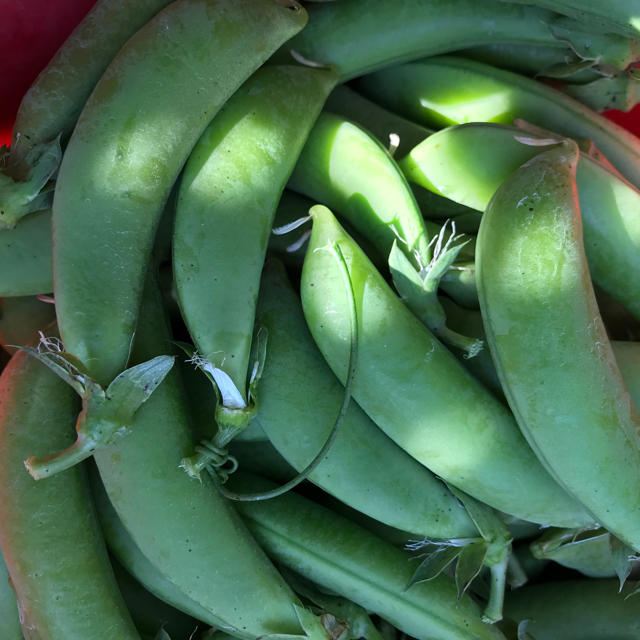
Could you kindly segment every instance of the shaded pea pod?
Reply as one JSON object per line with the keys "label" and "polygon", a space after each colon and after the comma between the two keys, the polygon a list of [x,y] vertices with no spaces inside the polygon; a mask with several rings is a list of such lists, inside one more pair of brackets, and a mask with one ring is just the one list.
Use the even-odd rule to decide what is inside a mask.
{"label": "shaded pea pod", "polygon": [[617,169],[636,187],[640,187],[640,141],[634,135],[563,93],[532,79],[471,60],[449,56],[442,56],[415,63],[396,66],[360,79],[356,84],[357,89],[384,106],[424,125],[438,128],[470,122],[491,122],[511,124],[517,119],[522,119],[559,134],[580,139],[590,139]]}
{"label": "shaded pea pod", "polygon": [[37,295],[53,292],[51,210],[44,210],[30,215],[22,219],[14,229],[0,229],[0,297]]}
{"label": "shaded pea pod", "polygon": [[[486,123],[471,123],[442,130],[414,149],[399,163],[409,178],[444,195],[479,210],[483,211],[502,182],[522,164],[540,152],[539,142],[545,145],[544,132],[532,133],[518,128]],[[640,221],[637,214],[640,203],[640,192],[589,154],[581,153],[578,160],[576,176],[583,230],[585,250],[594,282],[627,307],[636,317],[640,319],[640,288],[634,275],[640,268]],[[554,140],[554,134],[549,134],[547,142]],[[457,175],[454,182],[450,175]]]}
{"label": "shaded pea pod", "polygon": [[193,150],[183,172],[177,200],[173,250],[175,284],[182,315],[196,347],[199,366],[210,376],[220,396],[216,417],[219,431],[214,446],[223,448],[235,435],[246,427],[256,409],[256,398],[249,395],[248,388],[255,374],[250,361],[259,281],[270,232],[280,196],[315,120],[337,78],[334,71],[292,66],[266,66],[254,73],[221,110]]}
{"label": "shaded pea pod", "polygon": [[[419,639],[448,640],[502,638],[502,634],[494,627],[483,623],[477,606],[467,594],[458,599],[454,580],[442,575],[431,581],[407,587],[413,571],[408,555],[338,515],[293,493],[289,493],[272,500],[253,503],[240,503],[239,509],[256,538],[276,561],[316,583],[323,589],[342,595],[393,624],[409,635]],[[233,476],[234,487],[243,491],[264,487],[271,484],[239,472]]]}
{"label": "shaded pea pod", "polygon": [[1,550],[0,553],[0,632],[4,640],[23,640],[23,636],[19,616],[18,606],[15,593],[11,585],[7,568]]}
{"label": "shaded pea pod", "polygon": [[343,81],[395,63],[450,52],[466,46],[497,42],[515,42],[528,44],[554,46],[565,49],[568,41],[582,58],[594,59],[618,69],[626,69],[637,57],[637,42],[614,34],[601,35],[586,31],[583,25],[547,10],[491,0],[483,2],[481,6],[471,0],[401,0],[391,4],[382,0],[352,0],[344,2],[308,6],[310,17],[309,26],[283,48],[282,56],[292,49],[306,58],[338,67]]}
{"label": "shaded pea pod", "polygon": [[60,142],[69,136],[84,105],[99,78],[129,37],[142,27],[159,11],[169,4],[170,0],[143,0],[133,3],[126,0],[99,0],[70,35],[31,86],[23,98],[14,123],[11,147],[3,159],[5,164],[0,179],[0,207],[3,211],[0,222],[12,227],[22,215],[50,206],[52,194],[49,179],[55,176],[60,159]]}
{"label": "shaded pea pod", "polygon": [[627,597],[633,589],[634,585],[630,584],[619,594],[617,581],[607,580],[584,579],[541,583],[523,587],[509,594],[505,602],[506,612],[514,621],[529,620],[527,629],[536,640],[556,640],[560,637],[564,640],[636,640],[640,633],[640,602],[637,597]]}
{"label": "shaded pea pod", "polygon": [[590,525],[593,519],[544,470],[527,444],[508,410],[471,376],[398,299],[361,251],[341,228],[328,209],[314,206],[312,213],[314,224],[302,274],[301,295],[305,317],[314,338],[325,358],[340,380],[344,380],[349,343],[345,330],[348,318],[340,274],[331,255],[321,247],[337,242],[347,261],[357,300],[360,340],[358,369],[354,382],[353,397],[375,422],[406,451],[449,483],[493,507],[522,519],[549,525],[555,522],[571,522],[567,526]]}
{"label": "shaded pea pod", "polygon": [[[301,623],[298,616],[304,616],[297,599],[254,541],[230,505],[219,494],[212,479],[206,475],[199,481],[189,477],[180,467],[181,459],[193,450],[193,439],[185,393],[176,370],[171,372],[136,415],[129,436],[95,453],[94,457],[104,486],[116,512],[135,544],[156,570],[208,614],[204,621],[214,626],[226,629],[243,638],[254,638],[272,634],[287,634],[322,638],[325,632],[314,617]],[[140,329],[134,348],[133,359],[143,361],[170,348],[170,339],[157,289],[150,279],[141,311]]]}
{"label": "shaded pea pod", "polygon": [[[321,464],[310,474],[309,479],[345,503],[388,525],[428,538],[467,538],[480,536],[477,529],[463,507],[442,483],[383,434],[354,402],[349,408],[335,441]],[[271,261],[265,268],[260,294],[257,322],[267,329],[269,337],[267,356],[259,388],[262,400],[256,419],[276,449],[298,471],[305,468],[320,450],[327,437],[340,405],[344,390],[326,364],[307,329],[298,297],[288,282],[282,266]]]}
{"label": "shaded pea pod", "polygon": [[594,519],[635,550],[640,549],[640,497],[633,488],[640,482],[640,418],[625,386],[597,307],[585,259],[575,177],[578,150],[576,144],[567,142],[533,158],[511,175],[495,193],[485,212],[478,237],[476,258],[480,301],[487,339],[506,396],[520,428],[541,461],[554,477],[593,514]]}
{"label": "shaded pea pod", "polygon": [[240,0],[229,4],[220,0],[180,0],[159,13],[131,38],[108,67],[82,111],[61,163],[53,204],[54,234],[54,282],[59,329],[67,350],[84,363],[93,380],[105,387],[126,365],[137,319],[145,273],[159,217],[172,185],[191,150],[211,119],[236,89],[281,44],[304,26],[307,13],[293,0]]}
{"label": "shaded pea pod", "polygon": [[73,440],[73,426],[77,409],[73,391],[53,373],[25,352],[15,354],[0,378],[0,452],[3,460],[0,466],[0,500],[2,515],[0,519],[0,543],[18,599],[23,630],[27,638],[63,638],[67,639],[106,638],[140,640],[117,587],[89,495],[84,468],[76,466],[45,483],[37,483],[25,472],[23,460],[32,452],[46,452],[49,448],[63,446]]}
{"label": "shaded pea pod", "polygon": [[52,304],[44,302],[33,296],[20,297],[0,299],[0,345],[9,353],[13,354],[19,346],[37,342],[39,331],[53,323],[55,319],[55,310]]}

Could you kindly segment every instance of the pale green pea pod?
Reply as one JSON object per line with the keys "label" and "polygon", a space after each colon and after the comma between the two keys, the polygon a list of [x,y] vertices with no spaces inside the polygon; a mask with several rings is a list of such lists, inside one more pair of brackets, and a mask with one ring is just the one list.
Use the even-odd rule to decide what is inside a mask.
{"label": "pale green pea pod", "polygon": [[449,483],[495,508],[523,519],[548,525],[558,522],[571,522],[573,526],[592,525],[592,518],[544,470],[527,444],[508,410],[471,376],[400,301],[357,246],[325,207],[313,207],[312,213],[314,224],[302,274],[301,294],[305,316],[313,337],[331,368],[341,381],[345,380],[349,346],[348,325],[348,308],[343,291],[342,276],[332,255],[323,248],[334,242],[338,243],[347,261],[357,300],[359,325],[359,363],[353,386],[353,397],[375,422],[406,451]]}
{"label": "pale green pea pod", "polygon": [[[441,130],[412,150],[399,164],[409,178],[443,195],[481,211],[485,209],[496,190],[521,164],[540,153],[540,144],[563,140],[550,132],[545,140],[543,131],[530,132],[525,129],[485,123],[471,123]],[[585,251],[593,281],[623,304],[636,318],[640,318],[640,284],[634,274],[640,271],[640,219],[637,214],[640,207],[640,192],[589,154],[581,153],[578,160],[576,178],[583,227]]]}
{"label": "pale green pea pod", "polygon": [[25,296],[51,293],[53,289],[51,223],[51,210],[46,210],[31,214],[20,220],[14,229],[0,229],[0,297]]}
{"label": "pale green pea pod", "polygon": [[614,109],[627,112],[640,102],[640,75],[636,67],[626,72],[612,77],[603,77],[586,84],[567,84],[562,87],[563,92],[596,111],[601,112],[610,109]]}
{"label": "pale green pea pod", "polygon": [[[317,584],[320,588],[342,595],[393,624],[409,635],[421,640],[499,639],[503,637],[496,627],[482,623],[478,606],[465,594],[458,600],[454,581],[444,575],[407,588],[414,568],[405,553],[331,511],[290,492],[273,500],[240,504],[239,509],[252,532],[274,560]],[[268,486],[266,481],[239,472],[233,476],[233,488],[246,491]]]}
{"label": "pale green pea pod", "polygon": [[636,640],[640,635],[640,601],[636,596],[628,597],[635,585],[628,585],[618,594],[618,580],[581,579],[534,584],[511,592],[505,600],[506,614],[515,621],[529,620],[527,630],[537,640]]}
{"label": "pale green pea pod", "polygon": [[126,365],[135,329],[145,275],[158,222],[172,186],[200,135],[224,103],[276,48],[304,26],[307,13],[293,0],[178,0],[161,11],[129,40],[110,64],[85,105],[68,144],[59,170],[53,206],[53,254],[56,309],[61,336],[67,351],[83,362],[93,380],[105,388]]}
{"label": "pale green pea pod", "polygon": [[488,0],[480,4],[471,0],[397,0],[391,3],[384,0],[349,0],[345,2],[309,5],[309,26],[284,46],[278,59],[282,59],[292,50],[307,59],[336,66],[340,71],[342,82],[391,64],[451,52],[467,46],[498,42],[508,42],[556,47],[565,50],[568,42],[580,57],[618,69],[625,69],[638,58],[637,41],[614,34],[601,34],[590,32],[580,23],[548,10]]}
{"label": "pale green pea pod", "polygon": [[31,344],[38,341],[38,332],[52,324],[55,319],[55,310],[52,304],[40,300],[34,296],[0,299],[0,346],[12,354],[22,345]]}
{"label": "pale green pea pod", "polygon": [[543,464],[564,488],[587,508],[595,520],[637,552],[640,548],[640,494],[633,488],[640,485],[640,417],[625,386],[597,306],[585,258],[575,178],[578,150],[576,144],[567,142],[533,158],[513,173],[496,192],[484,213],[477,244],[478,287],[487,340],[508,402],[524,435]]}
{"label": "pale green pea pod", "polygon": [[[200,608],[199,618],[211,625],[227,630],[241,638],[252,639],[277,634],[323,639],[325,633],[319,621],[301,608],[298,600],[252,538],[235,512],[218,492],[213,480],[206,473],[199,481],[188,476],[180,466],[182,458],[194,450],[187,401],[177,370],[171,372],[141,409],[135,414],[130,435],[95,453],[95,460],[108,496],[123,525],[142,554],[157,571]],[[140,323],[133,354],[134,361],[144,361],[170,348],[170,338],[158,292],[150,277],[141,309]]]}
{"label": "pale green pea pod", "polygon": [[471,60],[449,56],[443,56],[383,70],[360,79],[356,84],[357,89],[384,106],[424,125],[437,128],[471,122],[493,122],[512,125],[517,118],[563,135],[579,139],[590,139],[620,173],[640,189],[640,140],[629,132],[561,92],[532,79]]}
{"label": "pale green pea pod", "polygon": [[2,553],[0,550],[0,634],[3,640],[23,640],[18,608],[16,597],[10,582],[10,579]]}
{"label": "pale green pea pod", "polygon": [[0,178],[0,228],[5,224],[11,228],[23,215],[50,207],[53,190],[49,182],[56,174],[61,157],[60,142],[69,136],[82,109],[93,88],[108,65],[130,36],[149,21],[155,14],[169,4],[170,0],[99,0],[63,44],[23,97],[14,124],[11,146],[2,159],[4,163]]}
{"label": "pale green pea pod", "polygon": [[[173,251],[175,284],[182,314],[196,349],[194,360],[212,381],[220,400],[215,417],[219,430],[213,446],[223,449],[237,433],[245,429],[255,412],[258,400],[248,392],[257,374],[251,355],[255,313],[260,276],[278,201],[313,124],[337,78],[335,71],[295,66],[265,66],[254,73],[221,110],[193,150],[183,172],[177,201]],[[233,286],[229,287],[229,277],[233,278]]]}
{"label": "pale green pea pod", "polygon": [[[387,525],[410,532],[415,536],[433,539],[465,538],[480,537],[477,529],[464,508],[441,482],[382,433],[354,402],[348,409],[335,441],[319,466],[309,476],[310,480],[340,500]],[[255,419],[284,458],[298,471],[304,469],[322,448],[337,414],[345,390],[328,367],[307,329],[298,297],[289,283],[281,265],[270,261],[264,269],[256,322],[267,329],[269,337],[266,360],[259,387],[261,404]]]}

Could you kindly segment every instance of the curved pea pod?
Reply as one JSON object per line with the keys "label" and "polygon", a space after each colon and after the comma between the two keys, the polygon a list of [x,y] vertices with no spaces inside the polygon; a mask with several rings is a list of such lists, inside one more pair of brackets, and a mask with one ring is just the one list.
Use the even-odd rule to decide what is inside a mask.
{"label": "curved pea pod", "polygon": [[3,170],[0,174],[0,207],[3,211],[0,221],[0,225],[12,226],[24,215],[50,206],[52,193],[51,181],[55,176],[61,157],[60,142],[69,136],[80,113],[93,88],[108,65],[128,39],[159,11],[169,4],[170,0],[141,0],[133,3],[126,0],[99,0],[63,44],[23,97],[14,123],[11,147],[5,153]]}
{"label": "curved pea pod", "polygon": [[359,327],[359,363],[353,386],[353,397],[375,423],[411,455],[446,481],[493,507],[526,520],[548,525],[557,522],[571,522],[571,526],[590,525],[593,521],[586,511],[558,485],[537,461],[508,410],[471,376],[454,357],[404,306],[326,207],[313,207],[312,212],[314,224],[302,274],[301,295],[305,317],[313,337],[331,368],[341,381],[345,380],[349,346],[347,301],[343,292],[342,275],[332,255],[324,247],[337,242],[347,261],[356,296]]}
{"label": "curved pea pod", "polygon": [[608,580],[583,579],[541,583],[523,587],[510,593],[505,602],[506,612],[514,621],[529,620],[527,629],[536,640],[556,640],[560,638],[564,640],[635,640],[640,635],[640,600],[636,597],[628,597],[635,585],[630,584],[619,594],[617,580]]}
{"label": "curved pea pod", "polygon": [[451,52],[466,46],[497,42],[517,42],[532,45],[547,45],[565,49],[568,41],[581,58],[594,59],[618,69],[626,69],[637,58],[637,42],[614,34],[599,35],[584,30],[584,26],[547,10],[488,0],[479,5],[471,0],[403,0],[389,3],[384,0],[356,0],[343,2],[312,5],[308,7],[310,18],[308,27],[284,46],[287,52],[292,49],[308,59],[339,67],[342,82],[394,63]]}
{"label": "curved pea pod", "polygon": [[17,597],[25,636],[29,638],[102,639],[117,637],[129,640],[140,640],[119,593],[89,495],[84,468],[78,467],[66,471],[45,483],[36,483],[25,471],[23,461],[28,454],[66,445],[73,440],[73,426],[77,408],[72,389],[44,366],[25,352],[15,354],[0,378],[0,543]]}
{"label": "curved pea pod", "polygon": [[1,550],[0,552],[0,632],[3,639],[10,640],[23,640],[18,608],[15,593],[11,585],[7,568]]}
{"label": "curved pea pod", "polygon": [[[119,518],[135,544],[157,571],[209,615],[203,621],[247,639],[277,634],[323,638],[325,632],[316,618],[300,621],[299,616],[305,615],[297,599],[252,538],[235,512],[218,492],[212,479],[207,476],[199,481],[189,477],[180,467],[181,459],[194,449],[186,397],[177,370],[171,372],[136,414],[129,436],[95,453],[94,457],[107,494]],[[144,361],[170,348],[170,339],[157,289],[150,279],[143,303],[133,358]]]}
{"label": "curved pea pod", "polygon": [[[326,456],[308,479],[345,503],[386,524],[426,538],[471,538],[479,535],[473,522],[460,503],[439,480],[385,436],[354,402],[348,409],[335,441]],[[339,409],[344,392],[341,384],[328,367],[307,329],[298,298],[288,282],[282,267],[272,261],[266,266],[262,281],[257,322],[267,329],[269,338],[266,361],[259,387],[261,403],[256,419],[280,454],[298,471],[305,468],[321,449]]]}
{"label": "curved pea pod", "polygon": [[[454,581],[444,575],[407,588],[413,571],[408,555],[344,518],[294,493],[290,492],[273,500],[239,504],[239,510],[256,538],[274,560],[317,584],[321,588],[348,598],[369,611],[375,613],[412,637],[425,640],[498,639],[503,637],[497,628],[483,623],[477,606],[467,594],[458,599]],[[244,491],[265,487],[268,483],[238,471],[233,477],[234,487]]]}
{"label": "curved pea pod", "polygon": [[385,107],[424,125],[439,128],[446,126],[471,122],[492,122],[512,125],[516,119],[522,119],[556,133],[574,138],[591,140],[623,176],[640,189],[640,140],[634,135],[558,90],[532,79],[471,60],[449,56],[442,56],[414,63],[397,66],[377,72],[359,80],[355,88]]}
{"label": "curved pea pod", "polygon": [[640,418],[626,389],[597,307],[585,257],[575,179],[578,150],[574,143],[566,143],[533,158],[510,176],[496,192],[485,212],[478,237],[476,258],[480,301],[488,343],[508,402],[522,431],[544,465],[562,485],[591,512],[595,520],[635,550],[640,549],[640,495],[634,488],[640,484]]}
{"label": "curved pea pod", "polygon": [[179,0],[160,12],[132,37],[110,64],[85,105],[66,150],[57,179],[53,206],[54,278],[58,324],[66,349],[85,364],[94,381],[105,387],[126,365],[137,319],[145,274],[158,221],[169,192],[190,152],[212,117],[250,74],[266,60],[273,50],[305,25],[307,13],[292,0]]}
{"label": "curved pea pod", "polygon": [[565,93],[598,112],[614,109],[627,112],[632,110],[640,101],[640,75],[637,68],[632,68],[626,72],[610,77],[599,78],[585,84],[566,84],[561,88]]}
{"label": "curved pea pod", "polygon": [[33,296],[0,299],[0,345],[9,353],[13,354],[19,346],[32,343],[37,340],[39,331],[47,327],[55,321],[55,310],[52,304],[44,302]]}
{"label": "curved pea pod", "polygon": [[24,218],[12,229],[0,229],[0,297],[7,297],[45,294],[53,291],[51,222],[51,210],[44,210],[30,215]]}
{"label": "curved pea pod", "polygon": [[215,443],[221,447],[246,427],[255,411],[256,399],[249,396],[248,390],[253,374],[250,361],[258,288],[270,232],[279,199],[313,124],[337,78],[335,71],[295,66],[266,66],[254,73],[226,104],[207,129],[192,152],[182,175],[177,201],[173,251],[175,284],[182,315],[196,348],[199,366],[212,377],[220,396],[216,417],[219,430]]}

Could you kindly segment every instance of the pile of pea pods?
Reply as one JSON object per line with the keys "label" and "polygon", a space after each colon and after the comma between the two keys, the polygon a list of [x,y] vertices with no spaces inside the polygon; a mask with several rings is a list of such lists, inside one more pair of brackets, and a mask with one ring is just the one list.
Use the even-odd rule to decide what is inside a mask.
{"label": "pile of pea pods", "polygon": [[640,12],[636,1],[454,0],[342,0],[300,3],[291,0],[99,0],[28,90],[20,106],[10,147],[0,150],[0,631],[1,640],[405,640],[638,640],[640,633],[640,414],[640,157],[640,140],[599,114],[609,108],[631,109],[640,95]]}

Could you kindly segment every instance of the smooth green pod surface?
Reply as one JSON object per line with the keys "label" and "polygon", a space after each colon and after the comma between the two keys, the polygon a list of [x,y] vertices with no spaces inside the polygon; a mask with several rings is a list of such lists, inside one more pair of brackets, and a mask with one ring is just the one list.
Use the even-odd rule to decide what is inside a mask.
{"label": "smooth green pod surface", "polygon": [[220,369],[230,377],[246,406],[249,363],[260,275],[278,201],[308,134],[327,96],[337,81],[336,72],[295,66],[266,66],[259,70],[236,92],[209,126],[192,152],[183,172],[177,201],[173,251],[175,284],[183,317],[200,356],[216,369]]}
{"label": "smooth green pod surface", "polygon": [[625,386],[597,306],[585,258],[575,180],[578,147],[567,143],[537,156],[513,173],[496,192],[485,212],[478,237],[476,258],[480,301],[487,339],[505,395],[522,431],[539,458],[552,475],[593,514],[595,520],[635,550],[640,550],[640,418]]}
{"label": "smooth green pod surface", "polygon": [[[467,538],[480,535],[463,507],[447,488],[426,469],[385,436],[353,401],[344,418],[335,441],[319,466],[310,474],[309,479],[345,503],[388,525],[428,538]],[[341,384],[328,367],[307,329],[298,297],[289,284],[281,266],[270,262],[265,269],[260,296],[257,323],[267,329],[269,338],[267,356],[260,384],[261,402],[256,419],[274,445],[287,461],[299,471],[307,466],[323,446],[339,410],[344,392]]]}
{"label": "smooth green pod surface", "polygon": [[0,634],[4,640],[23,640],[16,597],[10,582],[10,578],[8,572],[1,550],[0,551]]}
{"label": "smooth green pod surface", "polygon": [[18,599],[23,628],[27,638],[63,638],[67,640],[105,639],[140,640],[118,590],[88,491],[85,467],[77,466],[43,482],[35,482],[24,468],[24,459],[33,452],[40,454],[72,444],[77,407],[73,390],[45,366],[23,351],[15,355],[0,377],[0,542]]}
{"label": "smooth green pod surface", "polygon": [[248,76],[281,44],[304,26],[307,13],[292,0],[283,3],[276,0],[179,0],[158,14],[130,39],[106,70],[83,109],[66,150],[58,175],[53,207],[54,226],[54,279],[58,324],[66,349],[85,363],[92,378],[104,387],[125,367],[129,353],[156,226],[173,183],[196,142],[217,111]]}
{"label": "smooth green pod surface", "polygon": [[[430,581],[417,584],[407,589],[413,570],[407,554],[339,515],[294,493],[290,492],[273,500],[240,504],[239,509],[255,536],[275,560],[316,583],[323,589],[343,595],[368,610],[375,613],[409,635],[422,640],[499,639],[503,637],[496,627],[483,623],[477,606],[467,594],[458,599],[455,584],[452,579],[442,575]],[[249,491],[270,484],[239,472],[234,478],[234,487]]]}
{"label": "smooth green pod surface", "polygon": [[34,296],[19,297],[0,299],[0,346],[13,355],[18,346],[23,346],[37,342],[39,331],[44,329],[55,321],[55,310],[53,305],[42,301]]}
{"label": "smooth green pod surface", "polygon": [[640,189],[640,140],[634,135],[558,90],[532,79],[471,60],[449,56],[443,56],[386,69],[361,79],[356,84],[357,89],[384,106],[424,125],[436,128],[470,122],[491,122],[511,124],[518,118],[565,136],[591,139],[617,170]]}
{"label": "smooth green pod surface", "polygon": [[[409,179],[465,205],[484,211],[489,201],[502,182],[521,165],[542,150],[535,143],[544,133],[531,134],[524,130],[503,125],[483,123],[470,123],[448,128],[438,132],[412,150],[399,164]],[[578,160],[576,176],[586,254],[591,274],[595,282],[640,318],[640,286],[635,276],[640,270],[640,192],[589,154],[583,153]]]}
{"label": "smooth green pod surface", "polygon": [[378,426],[410,454],[446,481],[495,508],[523,519],[545,524],[556,521],[573,522],[572,526],[590,525],[593,519],[544,470],[527,444],[508,410],[471,376],[445,347],[412,315],[353,241],[339,225],[329,210],[323,207],[314,207],[312,233],[302,273],[301,294],[305,317],[314,338],[329,365],[341,381],[345,381],[349,349],[348,308],[341,271],[335,258],[325,247],[337,242],[346,259],[357,302],[359,337],[358,367],[353,386],[353,397]]}

